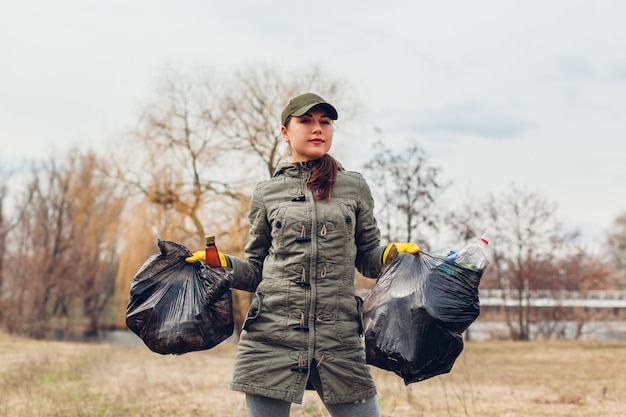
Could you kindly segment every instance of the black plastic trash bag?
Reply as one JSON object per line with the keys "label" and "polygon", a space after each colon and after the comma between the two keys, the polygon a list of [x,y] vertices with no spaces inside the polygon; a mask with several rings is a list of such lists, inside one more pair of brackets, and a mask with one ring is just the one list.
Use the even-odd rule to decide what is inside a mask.
{"label": "black plastic trash bag", "polygon": [[231,287],[232,277],[229,272],[223,272],[207,267],[203,262],[187,263],[184,259],[192,254],[190,250],[180,244],[159,239],[157,243],[162,253],[151,256],[132,279],[130,289],[130,300],[126,314],[126,323],[129,329],[139,336],[150,350],[160,354],[183,354],[189,352],[210,349],[232,335],[234,328]]}
{"label": "black plastic trash bag", "polygon": [[421,252],[415,255],[404,253],[398,254],[380,276],[377,283],[363,302],[366,355],[367,362],[382,369],[392,371],[404,379],[406,385],[449,372],[463,348],[462,334],[479,315],[478,285],[483,272],[464,268],[450,261]]}

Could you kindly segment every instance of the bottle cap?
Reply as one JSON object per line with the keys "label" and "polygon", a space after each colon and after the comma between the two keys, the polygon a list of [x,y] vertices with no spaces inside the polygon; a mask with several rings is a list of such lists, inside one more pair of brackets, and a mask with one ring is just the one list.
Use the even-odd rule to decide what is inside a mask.
{"label": "bottle cap", "polygon": [[206,235],[205,238],[205,245],[211,245],[215,244],[215,236],[213,235]]}

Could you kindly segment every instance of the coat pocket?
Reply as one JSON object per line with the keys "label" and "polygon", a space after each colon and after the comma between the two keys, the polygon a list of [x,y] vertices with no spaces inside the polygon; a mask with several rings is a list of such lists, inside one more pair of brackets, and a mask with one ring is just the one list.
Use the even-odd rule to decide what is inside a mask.
{"label": "coat pocket", "polygon": [[243,330],[248,331],[253,322],[260,316],[262,308],[263,294],[262,292],[256,292],[250,306],[245,320],[243,324]]}
{"label": "coat pocket", "polygon": [[261,291],[257,291],[254,296],[242,327],[241,339],[244,340],[268,343],[281,343],[285,338],[287,334],[286,326],[287,320],[287,314],[283,311],[272,311],[271,302],[272,297],[266,296],[265,292]]}
{"label": "coat pocket", "polygon": [[355,298],[357,305],[357,313],[359,326],[358,329],[358,333],[360,337],[363,337],[364,331],[363,311],[362,307],[363,303],[363,299],[359,296],[355,296]]}

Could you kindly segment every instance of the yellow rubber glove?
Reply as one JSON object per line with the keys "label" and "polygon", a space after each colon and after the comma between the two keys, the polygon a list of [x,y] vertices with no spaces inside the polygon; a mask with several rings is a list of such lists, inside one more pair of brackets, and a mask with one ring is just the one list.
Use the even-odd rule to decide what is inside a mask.
{"label": "yellow rubber glove", "polygon": [[[192,256],[186,258],[185,261],[189,263],[193,263],[197,261],[205,261],[206,259],[206,251],[204,250],[202,251],[198,251],[193,253]],[[220,260],[221,266],[226,267],[227,265],[227,260],[224,254],[223,253],[218,251],[218,253]]]}
{"label": "yellow rubber glove", "polygon": [[383,264],[388,265],[398,253],[405,252],[413,254],[419,253],[420,249],[416,244],[412,243],[389,243],[383,253]]}

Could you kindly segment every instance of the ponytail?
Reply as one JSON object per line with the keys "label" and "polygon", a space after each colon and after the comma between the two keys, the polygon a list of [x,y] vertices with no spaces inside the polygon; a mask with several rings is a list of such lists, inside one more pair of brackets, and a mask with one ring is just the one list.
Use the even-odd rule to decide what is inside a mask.
{"label": "ponytail", "polygon": [[311,175],[307,183],[308,187],[313,191],[317,200],[329,200],[331,197],[333,188],[337,174],[340,168],[338,161],[328,154],[326,154],[318,160],[315,160],[311,169]]}

